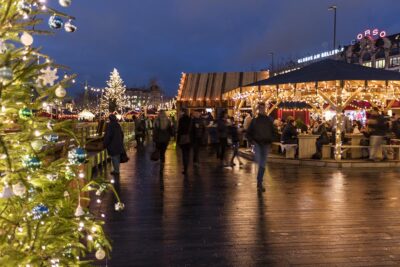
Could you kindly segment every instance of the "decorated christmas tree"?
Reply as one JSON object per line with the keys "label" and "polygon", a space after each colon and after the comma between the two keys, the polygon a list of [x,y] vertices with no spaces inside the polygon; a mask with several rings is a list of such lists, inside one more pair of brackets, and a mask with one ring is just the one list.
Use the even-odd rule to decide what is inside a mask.
{"label": "decorated christmas tree", "polygon": [[[59,103],[66,94],[65,88],[76,78],[72,74],[57,82],[57,65],[49,58],[33,46],[35,34],[46,34],[48,30],[38,30],[44,19],[48,20],[49,27],[54,30],[63,28],[68,32],[74,32],[77,28],[72,23],[73,18],[46,5],[44,0],[0,0],[0,266],[77,266],[83,264],[82,260],[87,259],[86,253],[95,252],[96,258],[104,259],[111,247],[103,232],[101,214],[96,216],[88,211],[89,191],[95,191],[96,197],[100,197],[107,189],[113,189],[111,185],[102,179],[92,180],[85,176],[84,166],[86,159],[86,153],[74,135],[74,123],[70,121],[59,121],[42,116],[41,110],[45,103]],[[71,0],[58,0],[63,9],[71,4]],[[124,204],[117,202],[116,209],[122,209]]]}
{"label": "decorated christmas tree", "polygon": [[110,113],[118,110],[126,106],[125,94],[126,88],[123,81],[120,76],[118,70],[114,68],[115,69],[111,72],[109,80],[107,82],[107,87],[105,88],[105,92],[102,98],[102,108],[105,113]]}

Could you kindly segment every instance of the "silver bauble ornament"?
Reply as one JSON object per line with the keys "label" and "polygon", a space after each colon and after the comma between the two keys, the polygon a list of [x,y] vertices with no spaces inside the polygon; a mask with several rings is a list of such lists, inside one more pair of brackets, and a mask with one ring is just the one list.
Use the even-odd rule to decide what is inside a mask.
{"label": "silver bauble ornament", "polygon": [[7,185],[5,185],[2,192],[0,192],[0,198],[2,198],[6,199],[11,198],[14,194],[11,188],[12,187],[10,187]]}
{"label": "silver bauble ornament", "polygon": [[77,208],[76,207],[75,216],[78,217],[83,216],[85,213],[83,209],[80,204],[79,204]]}
{"label": "silver bauble ornament", "polygon": [[77,30],[77,26],[73,25],[71,20],[67,22],[66,22],[64,26],[65,31],[71,33],[75,32]]}
{"label": "silver bauble ornament", "polygon": [[63,7],[69,7],[71,5],[72,1],[70,0],[59,0],[59,4]]}
{"label": "silver bauble ornament", "polygon": [[105,251],[101,248],[100,248],[96,251],[95,255],[96,259],[101,260],[103,260],[104,259],[106,255]]}
{"label": "silver bauble ornament", "polygon": [[32,147],[35,152],[40,152],[42,149],[44,145],[44,141],[39,139],[32,141],[31,144]]}
{"label": "silver bauble ornament", "polygon": [[8,82],[12,80],[13,76],[13,72],[11,68],[5,66],[0,68],[0,82]]}
{"label": "silver bauble ornament", "polygon": [[13,193],[17,196],[21,197],[22,196],[26,193],[26,188],[23,183],[20,182],[12,186]]}
{"label": "silver bauble ornament", "polygon": [[31,46],[33,43],[33,39],[32,35],[28,34],[30,33],[25,32],[21,35],[20,39],[22,44],[26,46]]}
{"label": "silver bauble ornament", "polygon": [[55,89],[55,94],[58,98],[62,98],[66,96],[66,91],[62,86],[58,86],[56,90]]}
{"label": "silver bauble ornament", "polygon": [[120,202],[117,202],[115,205],[115,210],[118,211],[122,211],[125,207],[124,203]]}
{"label": "silver bauble ornament", "polygon": [[27,16],[31,13],[32,9],[31,5],[28,3],[24,1],[20,1],[18,5],[18,10],[22,15]]}

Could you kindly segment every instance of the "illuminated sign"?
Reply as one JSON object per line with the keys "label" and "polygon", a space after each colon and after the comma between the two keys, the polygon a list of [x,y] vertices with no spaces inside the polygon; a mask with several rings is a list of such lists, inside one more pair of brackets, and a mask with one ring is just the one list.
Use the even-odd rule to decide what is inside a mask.
{"label": "illuminated sign", "polygon": [[307,62],[321,59],[335,55],[345,50],[343,49],[345,48],[339,48],[341,49],[337,49],[329,51],[328,51],[321,53],[306,57],[302,58],[297,61],[299,64]]}
{"label": "illuminated sign", "polygon": [[365,37],[376,38],[382,37],[380,38],[382,38],[386,36],[386,31],[375,28],[376,29],[368,29],[363,32],[358,34],[357,36],[357,40],[360,40]]}

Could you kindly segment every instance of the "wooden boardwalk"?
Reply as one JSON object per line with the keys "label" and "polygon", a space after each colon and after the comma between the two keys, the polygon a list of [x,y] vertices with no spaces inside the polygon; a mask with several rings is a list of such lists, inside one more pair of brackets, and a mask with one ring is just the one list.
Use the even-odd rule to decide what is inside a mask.
{"label": "wooden boardwalk", "polygon": [[160,179],[157,163],[150,162],[147,150],[129,151],[131,161],[123,165],[120,182],[117,186],[126,207],[123,213],[113,211],[112,199],[108,199],[107,222],[106,227],[113,241],[112,259],[108,262],[108,266],[313,266],[400,266],[400,172],[395,169],[370,170],[366,169],[347,169],[337,170],[330,168],[287,166],[275,164],[270,166],[266,175],[266,194],[256,194],[255,165],[247,160],[243,169],[220,169],[213,157],[203,150],[201,165],[198,169],[191,169],[187,180],[181,174],[181,163],[172,145],[168,151],[164,177]]}

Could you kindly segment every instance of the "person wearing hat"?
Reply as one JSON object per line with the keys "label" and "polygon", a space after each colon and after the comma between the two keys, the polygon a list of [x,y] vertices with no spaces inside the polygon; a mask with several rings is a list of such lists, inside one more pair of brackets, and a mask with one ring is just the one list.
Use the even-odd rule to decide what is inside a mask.
{"label": "person wearing hat", "polygon": [[112,175],[119,175],[120,171],[120,155],[125,151],[123,142],[124,136],[122,129],[115,115],[110,113],[109,118],[109,122],[106,128],[104,138],[104,146],[107,150],[107,151],[111,158],[113,168]]}
{"label": "person wearing hat", "polygon": [[298,133],[295,125],[295,121],[294,118],[292,116],[288,116],[286,120],[287,122],[287,123],[282,133],[281,142],[284,144],[297,144],[298,142],[298,137],[297,139]]}

